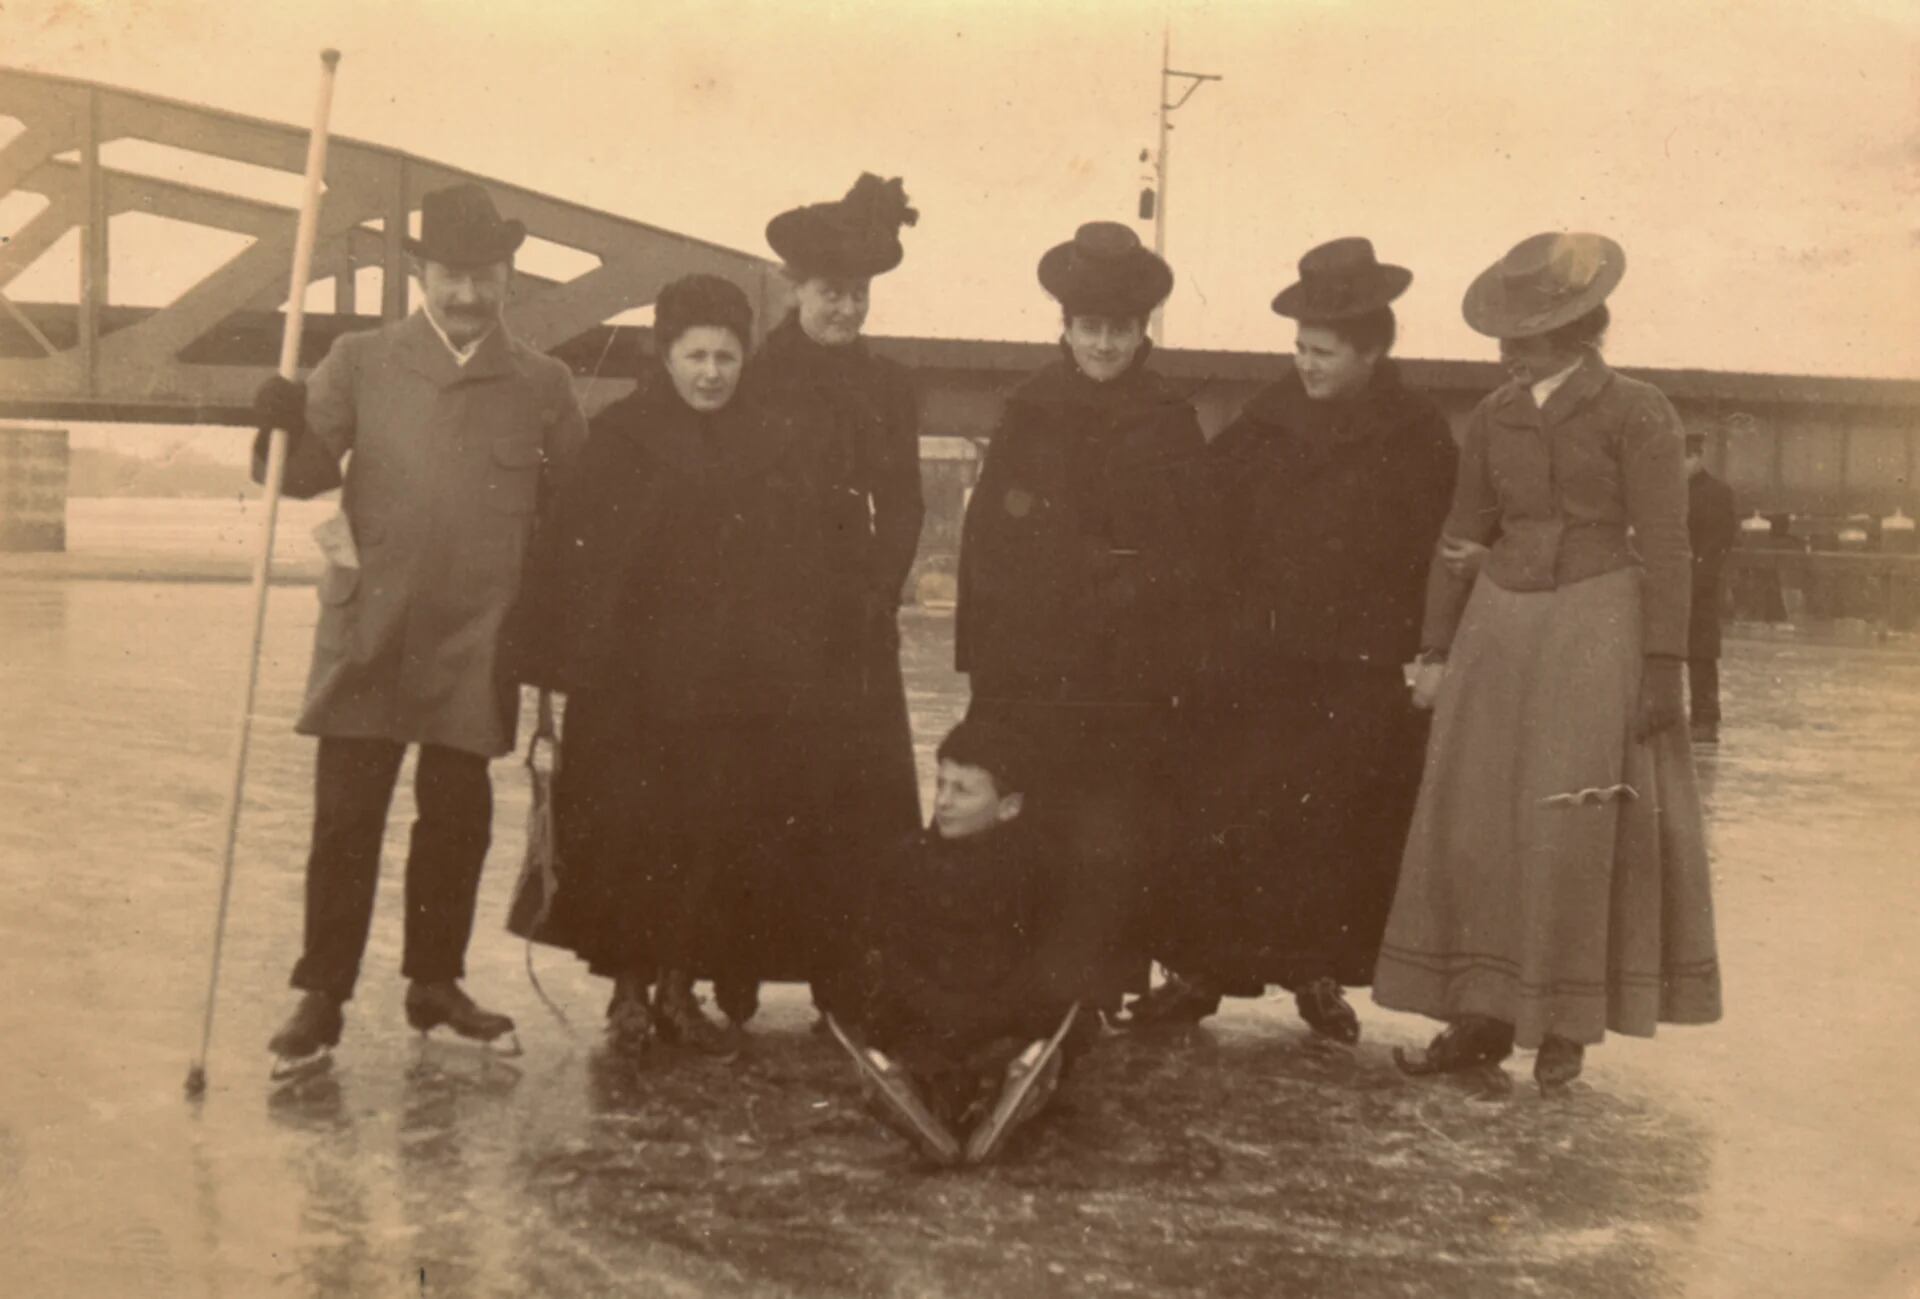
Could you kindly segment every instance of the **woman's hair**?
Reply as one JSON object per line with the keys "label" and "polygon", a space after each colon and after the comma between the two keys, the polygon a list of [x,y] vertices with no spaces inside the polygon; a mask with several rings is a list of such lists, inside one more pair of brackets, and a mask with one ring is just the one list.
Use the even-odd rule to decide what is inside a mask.
{"label": "woman's hair", "polygon": [[976,718],[964,718],[943,739],[936,752],[937,760],[983,769],[992,776],[997,794],[1004,796],[1024,792],[1031,777],[1034,764],[1032,746],[1026,735],[1003,724]]}
{"label": "woman's hair", "polygon": [[1543,337],[1561,351],[1572,352],[1587,347],[1600,350],[1610,323],[1610,311],[1603,302],[1587,313],[1546,333]]}
{"label": "woman's hair", "polygon": [[1063,328],[1070,329],[1074,318],[1084,316],[1104,316],[1111,319],[1126,320],[1135,323],[1143,332],[1146,328],[1150,313],[1132,313],[1120,315],[1104,312],[1081,310],[1077,311],[1071,308],[1063,306],[1062,311]]}
{"label": "woman's hair", "polygon": [[1317,325],[1330,331],[1357,351],[1362,353],[1377,351],[1383,356],[1391,351],[1397,336],[1397,322],[1391,307],[1383,306],[1360,315],[1342,319],[1302,323]]}

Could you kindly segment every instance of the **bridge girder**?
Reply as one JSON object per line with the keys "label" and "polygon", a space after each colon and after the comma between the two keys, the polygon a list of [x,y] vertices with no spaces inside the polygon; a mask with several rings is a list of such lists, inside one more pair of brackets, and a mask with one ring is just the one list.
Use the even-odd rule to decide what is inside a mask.
{"label": "bridge girder", "polygon": [[[0,200],[17,193],[38,195],[46,204],[0,244],[0,417],[199,423],[243,423],[252,392],[274,363],[297,219],[295,209],[240,192],[124,170],[102,163],[102,148],[126,140],[298,176],[305,163],[306,130],[88,82],[0,67],[0,115],[17,119],[22,129],[0,151]],[[517,338],[575,363],[586,402],[597,407],[630,385],[638,340],[606,322],[655,300],[660,288],[679,275],[699,270],[726,276],[745,288],[762,323],[783,306],[784,287],[773,263],[762,258],[373,144],[337,137],[331,139],[313,282],[333,281],[335,310],[314,327],[304,364],[312,364],[337,333],[400,318],[408,312],[407,259],[401,242],[424,193],[466,179],[486,185],[504,215],[525,222],[531,238],[584,255],[591,265],[566,279],[517,272],[507,319]],[[164,304],[149,308],[118,307],[113,303],[108,244],[110,221],[133,212],[245,238],[245,245]],[[17,302],[6,293],[15,280],[73,232],[78,232],[79,274],[72,301]],[[379,314],[359,311],[356,274],[367,267],[381,272]]]}

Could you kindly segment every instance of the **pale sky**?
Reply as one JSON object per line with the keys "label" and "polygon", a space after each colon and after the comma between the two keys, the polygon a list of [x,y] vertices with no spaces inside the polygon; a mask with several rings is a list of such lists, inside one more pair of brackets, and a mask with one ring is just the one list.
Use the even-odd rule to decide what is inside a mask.
{"label": "pale sky", "polygon": [[1033,279],[1038,255],[1084,220],[1131,218],[1152,137],[1162,23],[1171,20],[1174,66],[1221,74],[1174,116],[1168,254],[1178,280],[1166,321],[1173,346],[1286,351],[1292,330],[1267,307],[1309,245],[1361,233],[1416,276],[1400,307],[1403,355],[1483,358],[1493,349],[1459,321],[1459,301],[1471,277],[1524,235],[1551,228],[1597,229],[1622,241],[1629,257],[1609,352],[1624,364],[1920,377],[1920,6],[1905,0],[1608,0],[1318,0],[1153,4],[1127,0],[897,0],[893,3],[651,3],[646,0],[8,0],[0,10],[0,58],[15,66],[82,77],[296,124],[308,121],[321,46],[343,49],[334,130],[763,255],[766,218],[792,203],[838,196],[861,169],[902,176],[921,215],[902,268],[877,283],[871,332],[1040,340],[1057,333],[1056,310]]}

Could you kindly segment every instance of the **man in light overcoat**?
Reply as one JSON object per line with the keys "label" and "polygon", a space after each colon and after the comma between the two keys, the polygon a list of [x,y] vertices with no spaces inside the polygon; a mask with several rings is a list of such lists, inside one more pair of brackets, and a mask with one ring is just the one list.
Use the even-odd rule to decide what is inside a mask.
{"label": "man in light overcoat", "polygon": [[[313,835],[307,867],[304,945],[290,981],[303,997],[269,1047],[283,1064],[320,1055],[337,1043],[368,935],[388,808],[406,749],[417,744],[416,805],[405,879],[404,973],[408,1021],[423,1033],[439,1025],[484,1042],[513,1031],[510,1018],[477,1006],[460,986],[493,809],[488,761],[512,751],[519,702],[505,638],[546,482],[584,442],[585,424],[566,366],[513,340],[500,317],[523,224],[500,218],[488,193],[466,183],[424,196],[420,239],[407,241],[424,304],[401,322],[340,337],[306,384],[271,378],[256,397],[260,423],[291,436],[282,489],[298,499],[341,488],[341,507],[319,591],[320,615],[299,733],[318,737]],[[255,478],[265,479],[265,433],[255,447]]]}

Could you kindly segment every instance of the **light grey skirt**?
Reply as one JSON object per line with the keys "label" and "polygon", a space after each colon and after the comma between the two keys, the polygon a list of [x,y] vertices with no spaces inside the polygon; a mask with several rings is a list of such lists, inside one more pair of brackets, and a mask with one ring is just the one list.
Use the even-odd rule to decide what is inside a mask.
{"label": "light grey skirt", "polygon": [[1484,578],[1476,583],[1456,638],[1435,713],[1420,791],[1374,982],[1377,1003],[1442,1019],[1481,1014],[1513,1024],[1517,1046],[1535,1048],[1548,1033],[1576,1042],[1599,1043],[1607,1030],[1650,1037],[1657,1022],[1708,1023],[1720,1018],[1721,1000],[1705,838],[1686,728],[1670,728],[1643,744],[1631,738],[1641,670],[1641,573],[1625,568],[1548,592],[1512,592]]}

